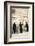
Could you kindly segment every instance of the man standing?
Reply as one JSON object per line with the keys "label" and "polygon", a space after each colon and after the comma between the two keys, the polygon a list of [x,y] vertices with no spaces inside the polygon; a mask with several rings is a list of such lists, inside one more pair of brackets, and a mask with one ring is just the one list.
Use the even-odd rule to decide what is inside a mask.
{"label": "man standing", "polygon": [[16,31],[16,24],[14,22],[13,27],[14,34]]}
{"label": "man standing", "polygon": [[19,25],[20,27],[20,33],[22,33],[22,26],[21,21]]}
{"label": "man standing", "polygon": [[27,21],[25,27],[28,29],[26,31],[30,30],[29,29]]}

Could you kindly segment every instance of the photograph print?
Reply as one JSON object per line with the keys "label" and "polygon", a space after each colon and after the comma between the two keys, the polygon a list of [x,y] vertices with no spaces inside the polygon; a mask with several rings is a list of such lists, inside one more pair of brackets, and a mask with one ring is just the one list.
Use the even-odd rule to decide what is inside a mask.
{"label": "photograph print", "polygon": [[29,30],[28,21],[29,23],[28,18],[28,11],[30,7],[26,6],[25,8],[25,6],[23,7],[17,6],[19,7],[16,6],[12,7],[14,6],[10,6],[10,31],[11,33],[9,34],[17,34],[15,33],[19,34],[18,33],[28,32]]}

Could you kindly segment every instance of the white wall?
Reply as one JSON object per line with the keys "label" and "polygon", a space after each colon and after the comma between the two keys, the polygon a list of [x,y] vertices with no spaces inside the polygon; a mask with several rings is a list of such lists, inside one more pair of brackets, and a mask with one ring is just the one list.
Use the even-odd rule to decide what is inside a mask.
{"label": "white wall", "polygon": [[[0,46],[35,46],[35,43],[30,43],[18,44],[13,44],[5,45],[4,42],[4,0],[0,0]],[[27,1],[31,2],[35,2],[35,0],[20,0],[22,1],[29,2]],[[35,10],[35,9],[34,8],[34,10]],[[35,20],[34,19],[34,21],[35,21]]]}

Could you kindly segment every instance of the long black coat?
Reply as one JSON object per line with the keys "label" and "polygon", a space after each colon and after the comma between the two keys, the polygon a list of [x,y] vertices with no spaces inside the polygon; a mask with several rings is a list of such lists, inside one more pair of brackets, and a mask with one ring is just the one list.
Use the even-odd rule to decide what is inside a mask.
{"label": "long black coat", "polygon": [[27,27],[27,32],[29,30],[28,23],[26,23],[25,27]]}
{"label": "long black coat", "polygon": [[22,33],[22,24],[20,22],[20,33]]}
{"label": "long black coat", "polygon": [[14,34],[16,31],[16,24],[14,22],[13,27]]}

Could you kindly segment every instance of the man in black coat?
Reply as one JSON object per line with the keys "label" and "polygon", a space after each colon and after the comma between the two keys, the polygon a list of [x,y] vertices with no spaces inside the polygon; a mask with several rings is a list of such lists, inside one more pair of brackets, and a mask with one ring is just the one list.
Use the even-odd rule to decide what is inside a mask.
{"label": "man in black coat", "polygon": [[16,31],[16,24],[14,22],[13,27],[14,34]]}
{"label": "man in black coat", "polygon": [[22,33],[22,26],[21,21],[19,25],[20,27],[20,33]]}
{"label": "man in black coat", "polygon": [[27,21],[25,27],[28,29],[26,31],[30,30],[29,29],[29,28]]}

